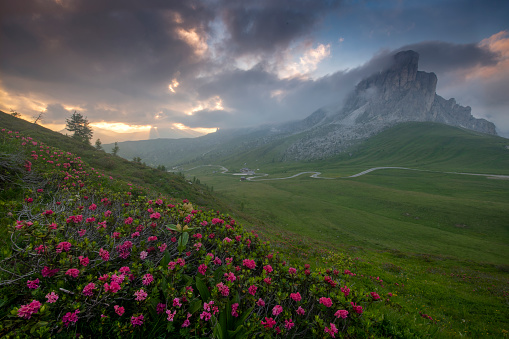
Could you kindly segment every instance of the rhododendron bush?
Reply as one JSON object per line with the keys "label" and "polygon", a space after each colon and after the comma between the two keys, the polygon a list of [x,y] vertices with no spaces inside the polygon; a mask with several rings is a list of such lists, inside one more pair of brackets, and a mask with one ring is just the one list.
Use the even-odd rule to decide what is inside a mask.
{"label": "rhododendron bush", "polygon": [[254,233],[248,232],[231,217],[216,211],[202,211],[186,200],[180,201],[160,196],[148,198],[142,188],[120,182],[89,167],[76,156],[47,146],[25,137],[2,131],[2,138],[20,144],[28,154],[26,170],[38,172],[43,179],[27,188],[21,211],[16,211],[17,221],[10,226],[11,238],[9,255],[2,260],[0,289],[2,301],[0,333],[5,336],[24,334],[39,336],[82,334],[86,336],[118,337],[132,334],[228,338],[265,336],[314,337],[333,337],[352,333],[367,326],[364,312],[371,304],[383,302],[376,292],[358,291],[350,284],[352,272],[312,270],[309,265],[299,266],[287,263]]}

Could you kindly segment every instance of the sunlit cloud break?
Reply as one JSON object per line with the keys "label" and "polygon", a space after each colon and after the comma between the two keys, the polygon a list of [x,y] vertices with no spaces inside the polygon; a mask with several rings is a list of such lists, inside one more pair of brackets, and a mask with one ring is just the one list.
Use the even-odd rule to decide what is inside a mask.
{"label": "sunlit cloud break", "polygon": [[123,123],[122,123],[97,122],[99,123],[91,123],[90,125],[97,128],[109,130],[118,133],[128,133],[148,131],[153,127],[150,125],[130,125]]}

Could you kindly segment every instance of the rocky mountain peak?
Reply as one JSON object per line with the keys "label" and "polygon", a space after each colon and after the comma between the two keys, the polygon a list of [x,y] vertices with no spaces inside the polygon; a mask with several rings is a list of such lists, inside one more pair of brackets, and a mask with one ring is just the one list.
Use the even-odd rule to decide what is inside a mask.
{"label": "rocky mountain peak", "polygon": [[340,152],[356,141],[378,133],[384,129],[401,122],[414,121],[426,121],[437,122],[469,129],[489,134],[496,134],[495,125],[484,119],[478,119],[472,116],[470,107],[464,107],[456,103],[454,98],[447,100],[436,94],[437,76],[431,72],[418,71],[419,54],[411,50],[399,52],[393,56],[393,63],[385,69],[359,82],[341,109],[331,116],[330,124],[316,125],[314,130],[310,131],[307,138],[299,141],[292,145],[286,153],[288,159],[296,160],[314,158],[323,158]]}

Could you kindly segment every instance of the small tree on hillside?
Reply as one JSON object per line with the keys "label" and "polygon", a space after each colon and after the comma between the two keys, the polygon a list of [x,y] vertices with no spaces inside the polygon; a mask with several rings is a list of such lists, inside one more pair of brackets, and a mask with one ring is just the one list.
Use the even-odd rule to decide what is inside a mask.
{"label": "small tree on hillside", "polygon": [[112,149],[112,154],[116,156],[118,153],[119,149],[118,142],[116,142],[115,141],[114,146]]}
{"label": "small tree on hillside", "polygon": [[99,138],[95,141],[95,148],[98,150],[102,150],[102,143]]}
{"label": "small tree on hillside", "polygon": [[80,141],[90,145],[90,141],[92,137],[93,133],[91,127],[89,126],[89,122],[86,117],[75,111],[69,119],[66,119],[66,129],[74,133],[72,137]]}

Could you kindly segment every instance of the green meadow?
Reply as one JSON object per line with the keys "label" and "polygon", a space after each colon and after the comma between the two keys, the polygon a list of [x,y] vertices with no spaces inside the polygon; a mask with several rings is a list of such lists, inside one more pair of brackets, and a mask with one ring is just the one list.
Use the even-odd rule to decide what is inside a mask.
{"label": "green meadow", "polygon": [[[316,250],[326,248],[356,257],[359,270],[383,279],[385,287],[397,294],[398,300],[402,300],[408,316],[400,321],[414,321],[423,313],[433,316],[441,330],[432,336],[455,337],[481,337],[506,336],[509,329],[508,291],[509,271],[509,180],[497,177],[457,174],[461,173],[508,174],[509,151],[505,147],[507,140],[440,126],[426,145],[424,136],[415,133],[419,126],[410,123],[393,142],[387,133],[362,145],[350,155],[322,161],[303,163],[277,163],[256,161],[264,158],[248,153],[244,162],[239,155],[216,164],[226,166],[231,172],[222,175],[217,167],[207,166],[184,172],[189,179],[196,178],[210,187],[237,212],[236,216],[255,226],[292,259],[306,261],[317,259]],[[266,178],[282,178],[306,171],[320,171],[322,177],[336,178],[332,180],[311,178],[309,173],[283,180],[241,181],[239,176],[230,175],[245,166],[269,174]],[[400,166],[421,170],[382,169],[354,178],[348,176],[376,166]],[[380,155],[383,149],[392,151],[390,157]],[[444,153],[435,149],[441,144],[447,144]]]}

